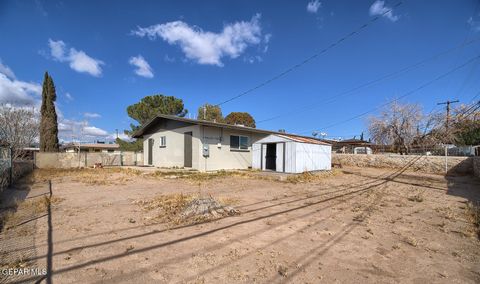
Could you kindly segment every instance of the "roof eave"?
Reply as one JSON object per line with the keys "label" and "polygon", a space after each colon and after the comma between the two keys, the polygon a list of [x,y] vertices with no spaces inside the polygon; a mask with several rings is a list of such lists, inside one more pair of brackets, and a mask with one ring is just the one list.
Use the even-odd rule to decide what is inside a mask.
{"label": "roof eave", "polygon": [[158,115],[149,121],[143,126],[132,134],[132,138],[142,138],[145,133],[145,130],[149,128],[151,124],[155,122],[158,119],[169,119],[193,124],[210,126],[215,127],[221,127],[230,129],[248,131],[265,134],[284,135],[290,136],[301,137],[309,139],[313,139],[326,144],[327,145],[331,145],[333,144],[318,138],[281,132],[258,129],[244,126],[238,126],[222,123],[213,122],[201,120],[196,120],[179,117],[175,116],[167,115]]}

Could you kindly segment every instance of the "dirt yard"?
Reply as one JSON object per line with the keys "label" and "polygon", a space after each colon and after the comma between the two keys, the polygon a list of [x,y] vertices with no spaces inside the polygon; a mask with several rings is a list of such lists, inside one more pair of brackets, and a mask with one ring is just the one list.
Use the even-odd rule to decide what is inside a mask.
{"label": "dirt yard", "polygon": [[[6,219],[1,237],[3,261],[2,266],[28,267],[33,265],[50,270],[52,283],[233,283],[237,282],[348,283],[376,282],[387,283],[480,283],[480,243],[478,237],[478,210],[476,218],[470,204],[480,200],[480,180],[467,176],[450,177],[393,170],[348,168],[317,176],[305,175],[279,181],[258,173],[222,173],[210,175],[176,172],[142,172],[131,170],[36,171],[29,189],[16,189],[27,194],[27,200],[16,204],[17,212]],[[194,197],[212,196],[221,203],[239,210],[239,214],[219,216],[214,220],[192,220],[181,222],[178,212]],[[39,279],[32,276],[9,278],[2,276],[3,283]],[[34,219],[36,224],[21,234],[25,218]],[[52,182],[52,194],[50,198],[48,179]],[[22,211],[32,212],[21,218]]]}

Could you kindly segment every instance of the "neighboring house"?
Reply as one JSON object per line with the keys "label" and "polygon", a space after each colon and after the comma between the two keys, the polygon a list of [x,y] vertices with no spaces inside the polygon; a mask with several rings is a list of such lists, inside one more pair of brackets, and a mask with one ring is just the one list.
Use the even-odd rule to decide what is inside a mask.
{"label": "neighboring house", "polygon": [[117,144],[92,143],[84,143],[86,144],[78,143],[70,143],[65,145],[64,144],[61,148],[61,149],[66,152],[71,152],[71,153],[80,151],[81,152],[91,152],[112,153],[120,153],[120,146]]}
{"label": "neighboring house", "polygon": [[457,146],[449,147],[448,150],[448,155],[461,156],[479,156],[480,154],[480,150],[479,145],[470,145],[466,146]]}
{"label": "neighboring house", "polygon": [[[331,163],[331,145],[317,139],[280,132],[275,132],[242,126],[190,119],[167,115],[158,115],[133,134],[132,138],[144,138],[144,157],[145,165],[150,165],[158,167],[182,167],[195,169],[201,171],[207,171],[227,169],[245,169],[252,168],[273,170],[283,172],[296,172],[325,169],[330,169]],[[301,161],[304,159],[309,162]]]}
{"label": "neighboring house", "polygon": [[337,141],[333,143],[333,149],[336,153],[357,154],[371,154],[372,152],[372,148],[373,144],[367,141],[362,140],[353,138],[354,139],[349,139]]}
{"label": "neighboring house", "polygon": [[40,150],[40,148],[38,147],[24,147],[22,150],[22,159],[31,160],[33,160],[35,155],[36,152],[37,154]]}

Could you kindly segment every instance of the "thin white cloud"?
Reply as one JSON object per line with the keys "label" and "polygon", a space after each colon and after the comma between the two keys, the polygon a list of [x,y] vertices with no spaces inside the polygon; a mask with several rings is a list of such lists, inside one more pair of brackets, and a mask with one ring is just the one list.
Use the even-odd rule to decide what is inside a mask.
{"label": "thin white cloud", "polygon": [[164,57],[164,61],[171,63],[176,61],[174,57],[171,57],[167,54],[165,54]]}
{"label": "thin white cloud", "polygon": [[256,14],[249,22],[242,21],[225,25],[220,33],[205,31],[198,27],[189,25],[182,21],[177,21],[154,25],[147,27],[139,27],[131,33],[140,37],[147,37],[152,40],[158,37],[172,45],[179,45],[186,57],[187,58],[195,61],[200,64],[223,66],[222,58],[226,56],[232,58],[236,58],[242,54],[248,46],[261,43],[261,35],[260,14]]}
{"label": "thin white cloud", "polygon": [[100,118],[101,116],[100,114],[96,113],[85,112],[84,114],[83,114],[85,118]]}
{"label": "thin white cloud", "polygon": [[269,43],[272,37],[272,34],[269,33],[264,36],[263,44],[264,42],[263,53],[266,53],[268,51],[269,47]]}
{"label": "thin white cloud", "polygon": [[67,46],[64,42],[60,40],[56,41],[49,39],[49,44],[51,56],[56,60],[60,62],[68,62],[71,69],[81,73],[87,73],[93,76],[98,77],[102,75],[102,70],[101,65],[105,65],[103,61],[93,58],[89,56],[83,51],[79,51],[72,47],[67,50]]}
{"label": "thin white cloud", "polygon": [[[118,138],[125,141],[133,141],[133,139],[129,136],[123,133],[118,133]],[[116,140],[117,136],[117,134],[115,133],[110,133],[106,138],[106,140],[112,140],[112,141]]]}
{"label": "thin white cloud", "polygon": [[153,71],[151,67],[147,61],[140,55],[137,56],[131,57],[129,60],[129,64],[136,67],[137,68],[133,71],[139,76],[141,76],[147,78],[153,78],[154,76]]}
{"label": "thin white cloud", "polygon": [[72,119],[64,119],[60,113],[58,126],[59,132],[59,139],[66,141],[71,141],[92,142],[96,139],[104,139],[110,135],[106,130],[97,127],[89,124],[87,120],[80,121]]}
{"label": "thin white cloud", "polygon": [[0,104],[10,104],[14,106],[33,105],[37,105],[39,100],[39,95],[41,94],[42,88],[40,84],[32,82],[28,82],[17,80],[12,70],[8,66],[3,64],[0,61]]}
{"label": "thin white cloud", "polygon": [[245,56],[243,59],[243,61],[251,64],[258,62],[262,62],[263,60],[264,59],[260,56],[256,55],[257,56]]}
{"label": "thin white cloud", "polygon": [[382,15],[384,17],[388,19],[393,22],[396,22],[399,18],[399,16],[395,15],[394,16],[393,10],[392,8],[385,6],[385,2],[380,0],[377,0],[370,6],[369,13],[372,16]]}
{"label": "thin white cloud", "polygon": [[321,2],[317,0],[313,0],[315,1],[312,1],[307,4],[307,8],[306,8],[308,12],[313,13],[317,13],[322,4],[321,3]]}
{"label": "thin white cloud", "polygon": [[8,66],[3,64],[1,58],[0,59],[0,73],[4,74],[5,75],[9,78],[12,79],[16,79],[16,77],[14,73]]}
{"label": "thin white cloud", "polygon": [[83,128],[83,134],[87,136],[104,137],[108,136],[109,134],[108,132],[104,130],[94,126],[87,126]]}
{"label": "thin white cloud", "polygon": [[72,95],[70,93],[66,92],[65,95],[66,99],[69,101],[73,101],[74,99]]}
{"label": "thin white cloud", "polygon": [[479,32],[480,30],[480,21],[476,21],[472,18],[474,17],[470,17],[467,22],[470,26],[473,31],[475,32]]}

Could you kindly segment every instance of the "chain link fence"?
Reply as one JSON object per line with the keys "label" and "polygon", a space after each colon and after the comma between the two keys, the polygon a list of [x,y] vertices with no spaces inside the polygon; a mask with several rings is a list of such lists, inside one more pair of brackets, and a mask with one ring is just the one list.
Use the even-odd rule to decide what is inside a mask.
{"label": "chain link fence", "polygon": [[0,146],[0,191],[9,186],[11,182],[12,176],[12,155],[11,148],[7,147],[4,147]]}
{"label": "chain link fence", "polygon": [[399,149],[398,147],[387,145],[375,145],[372,144],[368,145],[347,145],[340,147],[334,147],[333,150],[335,153],[352,154],[400,154],[413,155],[436,156],[445,156],[445,152],[447,149],[447,156],[453,156],[463,157],[468,156],[480,156],[480,145],[459,146],[451,145],[425,145],[411,146],[406,149]]}

